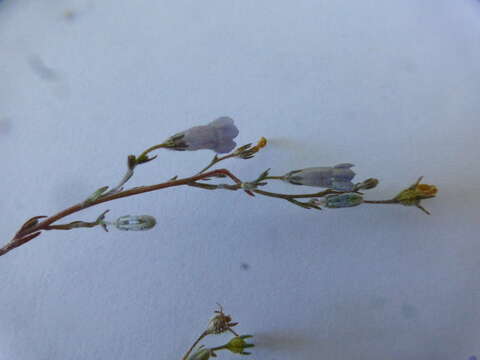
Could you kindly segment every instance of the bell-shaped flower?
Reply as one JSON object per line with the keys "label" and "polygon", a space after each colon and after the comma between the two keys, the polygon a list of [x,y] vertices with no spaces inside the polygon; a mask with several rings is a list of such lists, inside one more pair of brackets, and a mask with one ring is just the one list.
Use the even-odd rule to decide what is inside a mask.
{"label": "bell-shaped flower", "polygon": [[235,149],[236,143],[232,140],[238,135],[239,131],[235,125],[233,119],[226,117],[221,117],[206,125],[196,126],[181,132],[171,137],[164,143],[166,147],[172,150],[192,150],[209,149],[214,151],[217,153],[227,153]]}

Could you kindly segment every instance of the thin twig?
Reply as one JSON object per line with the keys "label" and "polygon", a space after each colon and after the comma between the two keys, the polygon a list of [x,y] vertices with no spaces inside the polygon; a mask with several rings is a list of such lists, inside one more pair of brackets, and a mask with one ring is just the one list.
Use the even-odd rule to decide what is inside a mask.
{"label": "thin twig", "polygon": [[215,155],[209,164],[204,168],[197,173],[198,174],[202,174],[213,166],[220,162],[229,158],[231,158],[236,156],[238,155],[234,152],[231,153],[222,157],[219,157]]}
{"label": "thin twig", "polygon": [[142,159],[148,155],[151,151],[163,148],[166,148],[167,146],[167,145],[163,143],[161,144],[155,145],[147,149],[138,156],[137,159]]}
{"label": "thin twig", "polygon": [[122,191],[123,187],[134,174],[134,170],[132,168],[128,168],[124,176],[120,181],[117,186],[116,186],[103,195],[104,196],[110,195],[118,192]]}
{"label": "thin twig", "polygon": [[399,201],[394,199],[391,199],[387,200],[364,200],[363,203],[374,204],[398,204],[399,202]]}
{"label": "thin twig", "polygon": [[265,196],[285,199],[288,200],[288,199],[307,198],[311,198],[322,197],[331,194],[340,194],[345,192],[330,189],[320,192],[309,194],[282,194],[270,192],[258,189],[254,189],[253,192]]}
{"label": "thin twig", "polygon": [[209,334],[207,331],[204,331],[195,341],[187,351],[183,357],[182,356],[182,360],[186,360],[195,347],[197,346],[199,342]]}
{"label": "thin twig", "polygon": [[265,180],[283,180],[286,178],[283,176],[268,176],[263,179]]}

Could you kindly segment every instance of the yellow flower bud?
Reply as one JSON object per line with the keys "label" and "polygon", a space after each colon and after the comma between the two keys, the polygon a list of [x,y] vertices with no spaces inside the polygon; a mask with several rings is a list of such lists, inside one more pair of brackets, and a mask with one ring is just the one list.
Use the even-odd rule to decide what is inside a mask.
{"label": "yellow flower bud", "polygon": [[233,353],[235,353],[245,355],[250,355],[250,353],[245,351],[243,351],[247,348],[255,347],[253,346],[255,345],[246,342],[245,339],[251,338],[253,336],[249,335],[244,335],[242,336],[238,336],[231,339],[224,347]]}
{"label": "yellow flower bud", "polygon": [[267,139],[265,137],[261,137],[258,142],[256,146],[259,150],[260,149],[266,146],[267,144]]}
{"label": "yellow flower bud", "polygon": [[406,206],[416,206],[423,211],[428,214],[430,213],[420,205],[421,200],[427,199],[435,197],[438,191],[437,186],[429,184],[424,184],[420,183],[423,177],[420,177],[415,184],[404,190],[399,193],[394,199],[399,203]]}

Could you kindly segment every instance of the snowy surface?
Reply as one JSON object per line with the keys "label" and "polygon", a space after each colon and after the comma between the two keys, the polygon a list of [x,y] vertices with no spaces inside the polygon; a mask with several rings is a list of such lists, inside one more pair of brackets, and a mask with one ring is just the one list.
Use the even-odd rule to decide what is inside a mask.
{"label": "snowy surface", "polygon": [[[277,199],[252,198],[238,192],[177,188],[90,208],[69,220],[91,220],[108,208],[112,217],[145,213],[157,216],[158,226],[150,232],[134,233],[93,229],[47,233],[0,259],[0,360],[135,359],[147,360],[178,359],[203,328],[218,302],[239,322],[238,331],[255,334],[255,360],[357,359],[380,360],[463,360],[480,353],[479,129],[480,125],[480,2],[474,0],[254,1],[182,1],[4,0],[0,2],[0,151],[3,159],[0,180],[0,236],[5,243],[24,220],[35,215],[51,214],[83,199],[100,186],[116,183],[124,171],[126,155],[139,152],[179,131],[226,114],[234,118],[240,130],[239,145],[267,136],[270,145],[252,161],[234,160],[224,164],[244,179],[252,179],[269,166],[276,175],[298,168],[352,162],[358,178],[378,177],[382,182],[368,197],[378,199],[389,197],[421,176],[440,187],[439,198],[423,203],[433,214],[429,217],[412,207],[373,206],[318,212],[304,210]],[[209,150],[187,153],[160,152],[158,160],[139,168],[131,186],[153,184],[175,175],[186,176],[203,167],[213,155]],[[300,188],[279,184],[272,189],[295,192]],[[239,358],[225,353],[224,359]]]}

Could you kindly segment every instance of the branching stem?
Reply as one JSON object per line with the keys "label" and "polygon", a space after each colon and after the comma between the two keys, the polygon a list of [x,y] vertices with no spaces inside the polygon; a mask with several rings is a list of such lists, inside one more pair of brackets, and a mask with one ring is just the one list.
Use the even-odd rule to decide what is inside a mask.
{"label": "branching stem", "polygon": [[231,158],[236,156],[238,155],[234,152],[232,153],[231,153],[222,157],[214,156],[210,163],[204,168],[197,173],[198,174],[202,174],[213,166],[220,162],[229,158]]}
{"label": "branching stem", "polygon": [[241,184],[241,181],[227,169],[218,169],[185,178],[148,186],[138,187],[101,197],[93,201],[87,203],[83,202],[79,203],[59,212],[58,213],[32,225],[19,230],[12,240],[0,249],[0,256],[19,246],[24,244],[40,234],[40,231],[54,229],[51,225],[55,222],[67,216],[96,205],[118,199],[158,190],[170,187],[188,185],[200,180],[212,177],[228,177],[237,184]]}

